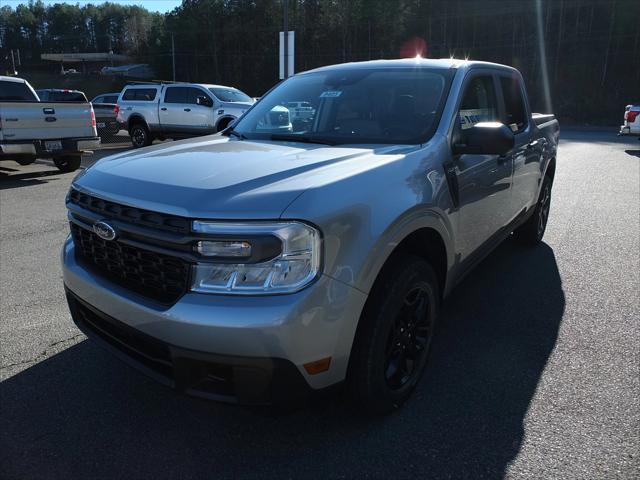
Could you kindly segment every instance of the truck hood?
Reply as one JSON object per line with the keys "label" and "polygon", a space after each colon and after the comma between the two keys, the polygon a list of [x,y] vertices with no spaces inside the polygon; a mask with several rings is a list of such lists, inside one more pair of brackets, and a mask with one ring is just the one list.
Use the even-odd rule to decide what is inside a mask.
{"label": "truck hood", "polygon": [[238,140],[216,135],[157,145],[104,158],[79,175],[73,183],[76,188],[116,202],[150,210],[189,217],[220,219],[277,219],[289,204],[306,189],[315,188],[370,168],[380,163],[400,158],[416,147],[382,146],[367,149],[360,146],[346,146],[334,147],[312,144]]}
{"label": "truck hood", "polygon": [[247,102],[222,102],[221,105],[222,108],[232,109],[234,108],[244,110],[248,110],[252,105],[253,107],[253,103]]}

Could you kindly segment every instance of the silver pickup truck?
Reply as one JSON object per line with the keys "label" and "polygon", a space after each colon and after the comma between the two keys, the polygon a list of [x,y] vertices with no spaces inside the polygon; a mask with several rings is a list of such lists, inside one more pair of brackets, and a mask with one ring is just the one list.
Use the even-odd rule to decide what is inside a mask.
{"label": "silver pickup truck", "polygon": [[155,138],[163,139],[170,138],[176,139],[211,134],[225,129],[229,124],[247,111],[255,103],[252,98],[235,88],[217,85],[182,83],[158,84],[145,83],[130,85],[124,88],[118,99],[119,111],[118,118],[121,128],[129,132],[133,146],[138,148],[150,145]]}
{"label": "silver pickup truck", "polygon": [[[554,115],[532,115],[520,73],[508,66],[473,61],[410,59],[336,65],[298,74],[280,84],[223,134],[155,146],[102,159],[73,181],[67,200],[71,232],[62,250],[64,281],[72,317],[81,330],[131,364],[165,384],[197,396],[247,404],[284,403],[344,382],[355,401],[373,415],[394,410],[410,396],[426,366],[441,304],[464,275],[508,236],[532,247],[542,241],[549,214],[559,132]],[[308,102],[314,117],[293,123],[283,107]]]}
{"label": "silver pickup truck", "polygon": [[0,160],[13,160],[22,165],[33,163],[37,158],[51,158],[56,166],[63,172],[74,171],[80,166],[83,153],[99,147],[101,139],[97,136],[95,116],[90,102],[41,102],[32,87],[24,79],[0,76]]}

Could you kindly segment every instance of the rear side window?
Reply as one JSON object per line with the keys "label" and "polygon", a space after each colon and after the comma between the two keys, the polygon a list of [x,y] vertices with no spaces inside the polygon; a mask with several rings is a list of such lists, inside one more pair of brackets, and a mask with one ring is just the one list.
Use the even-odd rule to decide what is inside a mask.
{"label": "rear side window", "polygon": [[523,131],[528,125],[525,106],[519,80],[515,77],[500,77],[500,82],[503,94],[505,105],[505,123],[516,133]]}
{"label": "rear side window", "polygon": [[492,76],[479,76],[474,78],[467,84],[458,114],[461,129],[467,129],[480,122],[495,121],[499,120],[497,101]]}
{"label": "rear side window", "polygon": [[118,97],[118,96],[113,95],[115,96],[104,96],[102,102],[105,103],[117,103]]}
{"label": "rear side window", "polygon": [[4,81],[0,81],[0,101],[22,101],[33,102],[38,101],[26,84],[21,82]]}
{"label": "rear side window", "polygon": [[165,103],[187,103],[187,98],[189,89],[184,87],[168,87],[164,99]]}
{"label": "rear side window", "polygon": [[156,96],[156,89],[132,88],[125,90],[123,96],[123,100],[136,101],[153,101]]}

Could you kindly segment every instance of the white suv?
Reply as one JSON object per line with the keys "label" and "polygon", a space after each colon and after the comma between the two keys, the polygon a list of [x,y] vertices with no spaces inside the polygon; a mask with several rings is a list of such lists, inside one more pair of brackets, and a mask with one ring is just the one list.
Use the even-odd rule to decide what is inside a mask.
{"label": "white suv", "polygon": [[217,85],[181,83],[149,83],[127,85],[118,97],[119,112],[118,119],[122,129],[126,129],[130,134],[133,146],[137,148],[150,145],[154,138],[183,138],[214,133],[223,130],[234,120],[246,112],[255,103],[252,98],[235,88]]}

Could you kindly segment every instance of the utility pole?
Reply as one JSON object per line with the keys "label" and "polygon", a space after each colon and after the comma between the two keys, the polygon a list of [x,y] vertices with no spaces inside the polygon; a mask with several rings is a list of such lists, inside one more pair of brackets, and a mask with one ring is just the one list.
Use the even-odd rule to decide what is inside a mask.
{"label": "utility pole", "polygon": [[176,79],[175,60],[175,47],[174,38],[174,34],[172,31],[171,35],[172,47],[172,58],[173,76],[173,80],[175,83]]}
{"label": "utility pole", "polygon": [[288,0],[283,0],[283,4],[284,10],[283,14],[284,26],[284,79],[287,79],[289,75],[288,66],[288,37]]}
{"label": "utility pole", "polygon": [[11,54],[12,67],[12,71],[11,74],[14,75],[16,74],[16,70],[14,54],[13,48],[10,52]]}

